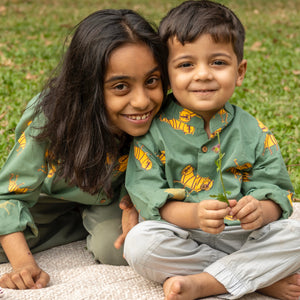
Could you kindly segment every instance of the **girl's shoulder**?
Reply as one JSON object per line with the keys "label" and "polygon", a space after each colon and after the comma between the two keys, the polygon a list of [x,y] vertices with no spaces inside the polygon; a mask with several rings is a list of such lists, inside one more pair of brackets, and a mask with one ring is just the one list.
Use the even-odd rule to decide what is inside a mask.
{"label": "girl's shoulder", "polygon": [[42,114],[37,114],[36,111],[37,107],[41,100],[41,94],[38,94],[28,102],[28,103],[19,122],[16,127],[16,136],[17,136],[23,132],[24,132],[27,127],[31,126],[32,128],[35,127],[37,128],[43,126],[45,119],[44,115]]}

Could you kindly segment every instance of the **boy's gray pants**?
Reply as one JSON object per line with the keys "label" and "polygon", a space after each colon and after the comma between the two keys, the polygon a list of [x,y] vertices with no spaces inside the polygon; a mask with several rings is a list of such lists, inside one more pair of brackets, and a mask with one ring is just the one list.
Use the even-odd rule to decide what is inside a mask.
{"label": "boy's gray pants", "polygon": [[225,286],[229,294],[222,296],[227,299],[237,299],[260,288],[268,286],[281,279],[300,270],[300,221],[290,219],[275,221],[255,231],[245,231],[239,226],[227,226],[223,232],[215,235],[204,232],[200,230],[184,229],[163,221],[144,221],[135,226],[127,235],[124,248],[124,255],[129,264],[136,272],[149,279],[162,283],[169,277],[180,275],[188,275],[206,272],[210,274]]}

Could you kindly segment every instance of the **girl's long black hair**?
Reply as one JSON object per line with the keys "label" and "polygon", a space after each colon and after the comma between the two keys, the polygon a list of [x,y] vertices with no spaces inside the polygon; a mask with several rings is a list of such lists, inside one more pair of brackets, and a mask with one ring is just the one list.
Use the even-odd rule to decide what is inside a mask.
{"label": "girl's long black hair", "polygon": [[46,85],[41,95],[41,101],[37,107],[36,114],[44,114],[46,118],[46,124],[42,127],[40,132],[35,138],[39,140],[45,140],[49,142],[49,154],[48,159],[49,163],[58,163],[59,167],[58,174],[69,183],[76,185],[90,194],[96,194],[102,188],[107,194],[111,194],[111,179],[113,164],[107,164],[107,154],[111,160],[116,160],[124,147],[128,147],[130,138],[124,134],[123,138],[119,139],[113,134],[109,125],[104,100],[104,79],[111,52],[125,43],[143,43],[150,47],[156,61],[161,69],[164,93],[167,91],[166,48],[161,42],[154,28],[143,18],[138,14],[130,10],[113,10],[109,9],[98,11],[90,15],[78,24],[70,44],[63,59],[57,76],[52,77]]}

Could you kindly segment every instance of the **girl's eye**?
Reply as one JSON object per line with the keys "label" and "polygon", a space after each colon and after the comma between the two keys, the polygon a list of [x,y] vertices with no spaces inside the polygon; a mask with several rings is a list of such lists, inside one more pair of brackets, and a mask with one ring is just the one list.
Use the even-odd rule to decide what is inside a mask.
{"label": "girl's eye", "polygon": [[126,89],[126,85],[124,84],[118,84],[113,87],[113,88],[118,91],[122,91]]}
{"label": "girl's eye", "polygon": [[159,78],[157,77],[153,77],[149,78],[146,82],[146,85],[151,88],[152,88],[156,87],[159,81]]}
{"label": "girl's eye", "polygon": [[113,92],[117,95],[120,96],[126,95],[129,92],[130,88],[127,84],[123,83],[118,83],[113,86],[112,87]]}

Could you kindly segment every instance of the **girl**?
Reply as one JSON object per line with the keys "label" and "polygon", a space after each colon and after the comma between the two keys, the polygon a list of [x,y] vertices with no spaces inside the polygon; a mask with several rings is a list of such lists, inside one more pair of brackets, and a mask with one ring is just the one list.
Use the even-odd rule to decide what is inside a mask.
{"label": "girl", "polygon": [[50,79],[43,91],[30,102],[16,129],[16,143],[0,173],[0,242],[2,246],[0,253],[0,262],[11,262],[12,272],[1,276],[0,287],[16,289],[37,288],[45,287],[49,281],[49,275],[38,266],[31,254],[59,245],[82,239],[87,236],[87,247],[100,262],[108,264],[125,264],[121,250],[113,249],[113,241],[119,236],[115,244],[119,249],[126,234],[136,219],[135,208],[123,210],[123,234],[121,234],[121,212],[118,200],[127,196],[123,185],[130,137],[146,134],[153,118],[160,108],[167,89],[167,78],[165,65],[166,51],[155,31],[142,17],[130,10],[102,10],[92,14],[78,24],[57,76]]}

